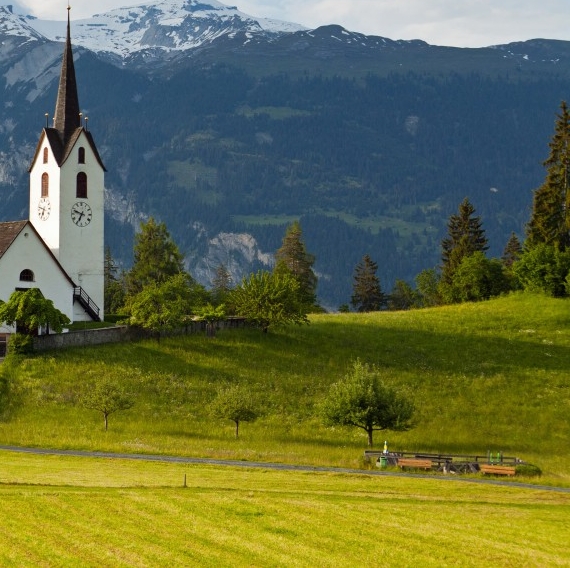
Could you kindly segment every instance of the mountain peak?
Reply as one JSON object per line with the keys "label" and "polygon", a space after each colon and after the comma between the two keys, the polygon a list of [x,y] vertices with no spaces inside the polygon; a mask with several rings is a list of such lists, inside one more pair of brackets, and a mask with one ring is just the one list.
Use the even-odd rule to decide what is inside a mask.
{"label": "mountain peak", "polygon": [[34,20],[32,17],[23,15],[23,10],[19,5],[12,4],[0,6],[0,34],[7,36],[25,38],[30,40],[45,39],[35,28],[33,24]]}
{"label": "mountain peak", "polygon": [[[96,52],[109,52],[125,58],[139,52],[157,49],[161,51],[181,51],[197,47],[210,42],[221,36],[241,32],[266,35],[278,35],[306,29],[297,24],[262,18],[256,18],[239,11],[236,6],[228,6],[216,0],[157,0],[115,9],[108,12],[97,14],[90,18],[72,22],[73,43]],[[34,28],[50,39],[63,42],[65,36],[65,22],[59,22],[34,20]]]}

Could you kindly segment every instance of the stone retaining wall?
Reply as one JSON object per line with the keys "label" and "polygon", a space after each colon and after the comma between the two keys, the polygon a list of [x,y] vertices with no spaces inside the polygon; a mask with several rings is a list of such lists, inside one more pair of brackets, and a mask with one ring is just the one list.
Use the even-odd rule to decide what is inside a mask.
{"label": "stone retaining wall", "polygon": [[[40,351],[78,346],[89,346],[108,343],[118,343],[150,338],[154,336],[148,331],[127,326],[116,326],[104,328],[75,331],[65,333],[39,336],[34,338],[34,350]],[[179,335],[203,332],[207,332],[207,324],[203,321],[195,321],[183,328],[168,335]],[[245,327],[245,318],[230,318],[216,323],[214,327],[218,330]]]}

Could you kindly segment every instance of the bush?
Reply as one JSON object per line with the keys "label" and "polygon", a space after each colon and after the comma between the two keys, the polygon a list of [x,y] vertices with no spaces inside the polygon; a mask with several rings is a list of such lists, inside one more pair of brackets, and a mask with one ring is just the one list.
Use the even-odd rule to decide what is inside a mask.
{"label": "bush", "polygon": [[17,333],[10,336],[10,339],[8,345],[8,352],[15,354],[27,354],[32,353],[34,349],[33,344],[33,337],[29,335]]}
{"label": "bush", "polygon": [[567,295],[567,279],[570,272],[570,251],[562,252],[552,246],[540,244],[522,254],[520,259],[513,264],[513,273],[520,284],[525,291],[544,293],[553,297],[562,297]]}
{"label": "bush", "polygon": [[531,464],[521,464],[516,466],[515,471],[515,476],[534,477],[538,477],[542,475],[542,471],[538,466]]}

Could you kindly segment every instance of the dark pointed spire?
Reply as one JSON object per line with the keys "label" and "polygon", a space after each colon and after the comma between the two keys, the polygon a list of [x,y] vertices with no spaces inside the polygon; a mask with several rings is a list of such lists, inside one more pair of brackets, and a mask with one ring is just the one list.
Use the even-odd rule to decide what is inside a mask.
{"label": "dark pointed spire", "polygon": [[79,104],[76,80],[71,43],[70,30],[70,6],[68,6],[67,37],[63,57],[56,105],[54,127],[59,133],[62,139],[64,146],[77,128],[81,126]]}

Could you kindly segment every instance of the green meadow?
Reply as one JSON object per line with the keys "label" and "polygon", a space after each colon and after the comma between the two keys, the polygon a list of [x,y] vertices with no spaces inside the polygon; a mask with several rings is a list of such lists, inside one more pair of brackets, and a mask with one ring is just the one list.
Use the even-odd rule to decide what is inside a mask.
{"label": "green meadow", "polygon": [[[274,330],[265,335],[254,329],[226,330],[211,339],[199,334],[132,343],[55,351],[4,364],[1,371],[10,375],[16,385],[16,403],[0,426],[0,444],[179,455],[360,468],[366,443],[365,433],[357,428],[324,428],[317,411],[331,384],[346,375],[356,358],[378,366],[385,381],[406,391],[416,403],[415,428],[407,432],[376,432],[375,444],[380,448],[387,439],[390,450],[477,454],[493,451],[516,456],[541,468],[542,482],[570,485],[570,314],[568,301],[520,294],[491,301],[416,311],[312,316],[310,325]],[[207,408],[220,386],[235,382],[247,385],[266,410],[257,422],[241,424],[239,441],[233,437],[233,423],[212,419]],[[105,375],[125,384],[136,398],[133,409],[110,416],[109,431],[104,432],[102,416],[81,406],[78,398],[90,382]]]}
{"label": "green meadow", "polygon": [[[375,466],[365,463],[366,435],[358,429],[323,427],[317,411],[331,384],[346,375],[356,358],[377,366],[384,380],[407,392],[416,401],[415,427],[407,432],[377,432],[374,445],[381,448],[386,438],[391,450],[478,454],[494,451],[518,457],[542,469],[542,477],[503,479],[500,486],[476,475],[452,479],[437,474],[401,476],[288,471],[64,456],[36,456],[0,451],[0,565],[5,566],[210,566],[344,566],[384,564],[390,566],[479,566],[491,563],[506,566],[570,566],[570,305],[569,301],[516,293],[493,301],[406,312],[314,315],[309,326],[274,329],[266,335],[254,329],[226,330],[211,338],[198,334],[149,341],[56,351],[3,362],[0,370],[14,385],[13,402],[0,423],[0,445],[8,445],[213,458],[365,469]],[[248,386],[265,409],[258,421],[240,425],[240,438],[235,440],[233,423],[211,418],[207,408],[220,386],[238,382]],[[105,433],[101,416],[78,402],[85,387],[104,375],[126,385],[136,399],[133,409],[110,415],[109,430]]]}
{"label": "green meadow", "polygon": [[570,493],[431,478],[398,477],[274,471],[104,459],[25,455],[0,451],[0,513],[3,519],[0,534],[0,565],[5,566],[324,566],[481,566],[490,564],[508,567],[570,566]]}

